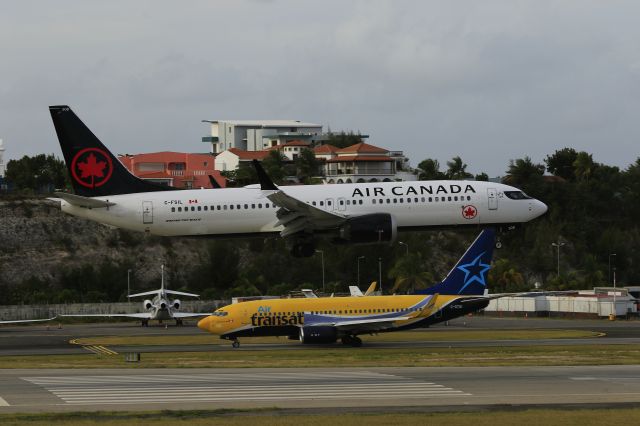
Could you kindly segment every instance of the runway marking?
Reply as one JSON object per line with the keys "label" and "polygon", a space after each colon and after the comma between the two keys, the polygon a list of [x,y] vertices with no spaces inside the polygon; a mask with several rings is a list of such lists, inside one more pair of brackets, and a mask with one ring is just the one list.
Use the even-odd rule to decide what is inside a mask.
{"label": "runway marking", "polygon": [[7,407],[5,406],[10,406],[10,405],[6,400],[1,397],[0,398],[0,407],[4,406]]}
{"label": "runway marking", "polygon": [[84,349],[97,354],[100,355],[114,355],[118,354],[117,352],[100,345],[92,345],[88,346],[82,346],[83,348]]}
{"label": "runway marking", "polygon": [[61,376],[39,377],[22,377],[26,381],[41,386],[68,404],[82,405],[89,404],[129,404],[144,403],[237,401],[290,400],[326,400],[362,398],[367,399],[383,399],[397,397],[409,399],[460,396],[470,396],[471,394],[436,383],[387,374],[371,372],[290,373],[229,373],[192,375],[89,376],[75,377]]}

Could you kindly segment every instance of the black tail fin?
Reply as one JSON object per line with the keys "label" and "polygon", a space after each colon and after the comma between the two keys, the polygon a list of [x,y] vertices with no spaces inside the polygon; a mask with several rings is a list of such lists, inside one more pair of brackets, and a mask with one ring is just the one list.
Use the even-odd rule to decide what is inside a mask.
{"label": "black tail fin", "polygon": [[160,185],[140,179],[129,172],[122,164],[100,141],[85,125],[68,106],[49,106],[50,112],[70,176],[73,187],[76,194],[89,197],[158,191],[174,190],[175,188]]}

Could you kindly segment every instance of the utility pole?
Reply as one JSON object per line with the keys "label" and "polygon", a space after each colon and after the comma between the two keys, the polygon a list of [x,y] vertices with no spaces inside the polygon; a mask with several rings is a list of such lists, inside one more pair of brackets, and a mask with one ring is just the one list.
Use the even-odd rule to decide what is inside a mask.
{"label": "utility pole", "polygon": [[316,253],[320,253],[321,255],[322,276],[322,284],[323,294],[325,291],[325,273],[324,256],[324,252],[321,250],[315,250]]}
{"label": "utility pole", "polygon": [[[612,261],[612,257],[616,257],[616,253],[610,253],[608,257],[608,282],[611,283],[612,276],[611,273]],[[615,263],[614,264],[614,269],[615,267]],[[613,260],[615,261],[615,259]]]}
{"label": "utility pole", "polygon": [[360,260],[365,259],[365,256],[359,256],[357,259],[357,285],[359,288],[360,280]]}
{"label": "utility pole", "polygon": [[399,245],[404,245],[406,248],[406,254],[408,257],[409,253],[409,245],[407,243],[400,241],[399,240]]}
{"label": "utility pole", "polygon": [[564,246],[567,243],[563,242],[560,242],[559,238],[557,243],[555,242],[551,244],[552,246],[557,248],[557,276],[559,279],[560,273],[560,247]]}
{"label": "utility pole", "polygon": [[130,274],[132,271],[133,270],[129,269],[127,271],[127,296],[129,301],[130,301],[129,296],[131,292],[130,291]]}
{"label": "utility pole", "polygon": [[379,266],[379,282],[380,290],[381,296],[383,292],[382,277],[382,259],[380,256],[378,260]]}

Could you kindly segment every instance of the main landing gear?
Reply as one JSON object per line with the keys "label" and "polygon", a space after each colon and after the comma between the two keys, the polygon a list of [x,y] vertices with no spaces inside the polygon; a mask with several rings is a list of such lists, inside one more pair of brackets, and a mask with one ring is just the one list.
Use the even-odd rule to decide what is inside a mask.
{"label": "main landing gear", "polygon": [[239,340],[235,339],[234,341],[233,339],[232,346],[235,350],[236,349],[240,347],[240,343]]}
{"label": "main landing gear", "polygon": [[341,341],[343,345],[349,345],[353,347],[361,347],[362,345],[362,340],[356,336],[347,335],[347,336],[342,337]]}
{"label": "main landing gear", "polygon": [[176,319],[176,326],[182,326],[183,324],[183,320],[181,319]]}
{"label": "main landing gear", "polygon": [[142,319],[141,322],[141,326],[144,327],[148,327],[149,325],[149,320],[147,319]]}

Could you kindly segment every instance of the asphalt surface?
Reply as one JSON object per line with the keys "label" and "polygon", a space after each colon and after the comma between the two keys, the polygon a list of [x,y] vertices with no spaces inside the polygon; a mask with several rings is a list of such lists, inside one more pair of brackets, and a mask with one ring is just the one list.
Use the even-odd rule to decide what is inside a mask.
{"label": "asphalt surface", "polygon": [[[621,321],[532,318],[502,318],[475,316],[457,319],[446,324],[441,324],[431,327],[431,330],[456,330],[461,329],[476,330],[507,329],[563,329],[595,331],[604,334],[601,338],[579,339],[492,340],[474,341],[428,341],[418,342],[411,340],[402,341],[402,333],[398,334],[398,342],[367,342],[366,336],[362,336],[365,348],[448,347],[549,345],[612,344],[640,344],[640,320]],[[59,324],[54,321],[46,325],[12,326],[0,326],[0,356],[86,354],[92,352],[85,347],[72,343],[75,338],[103,336],[201,335],[205,332],[197,329],[193,320],[182,326],[153,324],[148,327],[140,327],[138,323]],[[109,346],[108,349],[119,353],[130,352],[174,352],[225,351],[232,350],[230,343],[212,335],[210,344],[203,345],[127,346]],[[269,350],[273,349],[296,350],[305,350],[316,347],[287,342],[286,338],[282,338],[283,344],[251,344],[252,338],[243,338],[240,350]]]}
{"label": "asphalt surface", "polygon": [[152,369],[68,370],[52,369],[30,370],[0,370],[0,412],[53,412],[58,411],[198,409],[275,407],[318,410],[335,413],[337,409],[375,408],[396,410],[400,407],[464,410],[471,406],[484,408],[518,406],[574,407],[578,404],[595,404],[599,407],[613,407],[640,401],[640,366],[577,366],[571,367],[395,368],[217,369]]}

